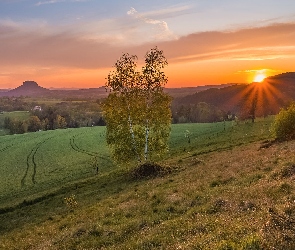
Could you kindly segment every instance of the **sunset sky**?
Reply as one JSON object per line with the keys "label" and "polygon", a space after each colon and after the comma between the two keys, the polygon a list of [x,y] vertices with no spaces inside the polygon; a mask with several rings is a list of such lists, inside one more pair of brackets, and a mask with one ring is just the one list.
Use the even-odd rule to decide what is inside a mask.
{"label": "sunset sky", "polygon": [[89,88],[103,86],[108,73],[118,58],[124,53],[134,54],[138,56],[140,66],[145,53],[155,46],[164,51],[169,64],[165,71],[169,79],[167,87],[182,87],[212,84],[253,82],[257,74],[272,75],[295,70],[295,0],[196,0],[192,1],[166,0],[121,0],[0,0],[0,89],[18,87],[24,80],[35,80],[41,87],[68,88]]}

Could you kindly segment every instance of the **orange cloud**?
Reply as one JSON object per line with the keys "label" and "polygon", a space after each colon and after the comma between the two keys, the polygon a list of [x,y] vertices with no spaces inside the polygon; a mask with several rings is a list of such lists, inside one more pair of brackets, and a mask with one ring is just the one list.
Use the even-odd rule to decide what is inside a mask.
{"label": "orange cloud", "polygon": [[[168,41],[149,43],[135,46],[119,45],[114,45],[110,42],[84,38],[83,34],[77,33],[53,33],[28,30],[2,23],[0,27],[0,52],[1,56],[0,67],[0,88],[9,84],[19,85],[23,81],[29,78],[42,81],[51,86],[58,84],[62,87],[72,85],[90,87],[103,85],[108,72],[117,59],[124,53],[136,54],[140,59],[152,47],[157,46],[164,51],[169,63],[167,74],[169,78],[169,86],[187,86],[203,84],[233,82],[247,82],[247,74],[240,73],[245,70],[265,68],[282,71],[295,71],[292,67],[295,62],[295,23],[289,23],[275,24],[263,27],[246,28],[238,30],[201,32]],[[50,71],[42,72],[43,68],[50,68]]]}

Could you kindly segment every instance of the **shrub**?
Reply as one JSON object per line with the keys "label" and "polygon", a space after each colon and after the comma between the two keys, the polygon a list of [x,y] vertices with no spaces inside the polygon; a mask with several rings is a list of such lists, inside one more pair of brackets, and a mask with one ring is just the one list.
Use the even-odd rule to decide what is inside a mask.
{"label": "shrub", "polygon": [[71,196],[64,198],[64,201],[68,208],[70,208],[72,210],[76,207],[77,207],[78,204],[76,200],[75,195],[72,194]]}
{"label": "shrub", "polygon": [[131,176],[135,179],[141,179],[154,177],[161,176],[168,174],[172,172],[172,167],[168,166],[162,166],[158,164],[154,163],[147,162],[145,163],[140,165],[135,168],[131,171]]}
{"label": "shrub", "polygon": [[275,135],[277,139],[282,140],[288,140],[295,139],[295,103],[293,103],[286,109],[282,109],[279,113],[275,118],[275,120],[273,124],[273,130]]}

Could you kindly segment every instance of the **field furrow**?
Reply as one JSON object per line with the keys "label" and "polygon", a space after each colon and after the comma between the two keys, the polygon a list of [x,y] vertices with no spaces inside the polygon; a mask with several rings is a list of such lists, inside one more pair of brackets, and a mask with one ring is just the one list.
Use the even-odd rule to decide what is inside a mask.
{"label": "field furrow", "polygon": [[0,149],[0,152],[5,152],[3,151],[7,150],[13,146],[13,144],[9,145],[4,147],[5,148]]}
{"label": "field furrow", "polygon": [[50,137],[38,143],[33,147],[29,153],[26,158],[26,165],[27,167],[23,177],[21,180],[21,186],[22,188],[25,184],[25,181],[26,179],[30,168],[32,168],[33,173],[32,174],[31,179],[33,184],[36,184],[36,180],[35,180],[37,168],[36,157],[37,152],[41,146],[41,145],[45,143],[49,140],[53,138],[54,137]]}
{"label": "field furrow", "polygon": [[109,158],[105,157],[98,152],[94,152],[86,150],[78,146],[75,140],[76,137],[81,135],[82,134],[77,134],[79,135],[76,135],[71,138],[70,139],[70,144],[73,150],[77,151],[78,152],[83,153],[96,158],[100,158],[104,160],[109,160]]}

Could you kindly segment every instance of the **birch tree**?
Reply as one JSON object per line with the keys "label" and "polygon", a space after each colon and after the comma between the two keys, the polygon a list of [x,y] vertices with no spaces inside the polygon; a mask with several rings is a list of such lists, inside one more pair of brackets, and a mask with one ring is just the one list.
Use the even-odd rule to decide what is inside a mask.
{"label": "birch tree", "polygon": [[145,162],[153,160],[160,156],[168,150],[168,140],[170,133],[171,113],[170,109],[171,97],[164,93],[163,88],[167,82],[167,78],[162,69],[168,64],[162,52],[155,47],[146,53],[145,60],[145,64],[142,68],[141,72],[137,71],[136,56],[132,56],[128,54],[123,54],[121,58],[116,62],[114,71],[110,72],[107,78],[106,88],[111,91],[108,97],[102,105],[104,117],[107,125],[107,142],[112,152],[115,159],[119,162],[129,162],[133,160],[137,160],[139,164]]}

